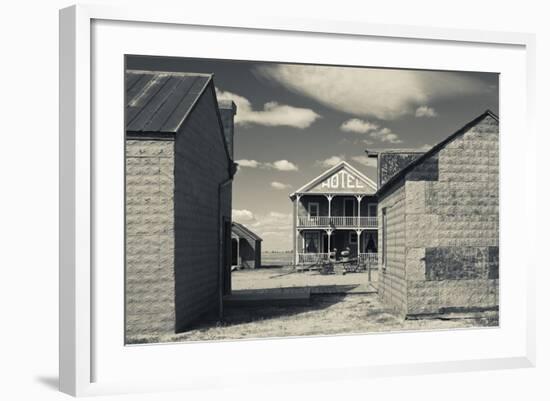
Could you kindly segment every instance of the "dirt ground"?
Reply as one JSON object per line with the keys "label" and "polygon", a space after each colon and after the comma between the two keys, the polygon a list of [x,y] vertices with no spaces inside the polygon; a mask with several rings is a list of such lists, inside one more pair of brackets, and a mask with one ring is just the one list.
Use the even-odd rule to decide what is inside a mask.
{"label": "dirt ground", "polygon": [[[377,294],[372,289],[366,273],[350,274],[321,275],[317,273],[290,273],[290,267],[274,268],[238,271],[233,273],[233,293],[256,291],[260,293],[277,289],[295,289],[306,287],[312,290],[309,304],[296,306],[258,305],[253,307],[235,306],[226,308],[224,320],[206,319],[188,332],[172,335],[154,335],[133,339],[134,343],[225,340],[296,336],[304,336],[420,330],[434,330],[464,328],[498,326],[498,312],[482,313],[466,318],[405,320],[393,313],[379,302]],[[344,289],[336,293],[325,292],[327,288]],[[324,290],[316,293],[315,288]]]}
{"label": "dirt ground", "polygon": [[295,272],[291,266],[282,267],[241,270],[232,272],[232,291],[268,289],[277,288],[311,287],[314,294],[316,287],[336,286],[341,287],[355,286],[356,292],[367,292],[368,286],[372,290],[376,290],[377,274],[377,270],[371,271],[371,280],[369,283],[367,272],[342,274],[342,269],[339,265],[335,267],[335,274],[323,275],[318,272],[314,271]]}

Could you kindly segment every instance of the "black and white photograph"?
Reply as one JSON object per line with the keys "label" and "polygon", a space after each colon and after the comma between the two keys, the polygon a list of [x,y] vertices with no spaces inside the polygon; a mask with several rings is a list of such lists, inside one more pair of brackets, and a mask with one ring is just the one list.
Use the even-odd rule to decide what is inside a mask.
{"label": "black and white photograph", "polygon": [[125,78],[126,247],[125,252],[125,339],[127,344],[222,340],[493,327],[499,326],[499,75],[494,73],[370,68],[361,66],[309,65],[252,61],[179,58],[126,55]]}

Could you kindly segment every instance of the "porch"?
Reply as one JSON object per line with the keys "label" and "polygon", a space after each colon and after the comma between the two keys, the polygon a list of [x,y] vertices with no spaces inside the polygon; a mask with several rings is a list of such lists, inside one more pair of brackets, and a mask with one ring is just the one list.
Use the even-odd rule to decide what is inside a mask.
{"label": "porch", "polygon": [[338,262],[348,258],[358,258],[360,263],[373,267],[377,267],[377,260],[378,243],[377,230],[337,230],[329,229],[323,230],[303,229],[297,231],[297,242],[295,264],[308,264],[326,261]]}
{"label": "porch", "polygon": [[[325,261],[329,261],[329,253],[298,253],[298,264],[308,264]],[[368,265],[372,268],[377,268],[378,262],[378,253],[359,253],[359,263],[361,264]],[[337,262],[342,259],[336,258],[333,252],[330,260]]]}

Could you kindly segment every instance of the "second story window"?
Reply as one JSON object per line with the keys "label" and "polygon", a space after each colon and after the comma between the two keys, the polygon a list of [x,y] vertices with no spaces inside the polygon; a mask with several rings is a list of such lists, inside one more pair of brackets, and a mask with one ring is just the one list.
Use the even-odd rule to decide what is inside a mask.
{"label": "second story window", "polygon": [[319,203],[315,202],[312,202],[308,203],[308,211],[309,217],[318,217],[319,215]]}

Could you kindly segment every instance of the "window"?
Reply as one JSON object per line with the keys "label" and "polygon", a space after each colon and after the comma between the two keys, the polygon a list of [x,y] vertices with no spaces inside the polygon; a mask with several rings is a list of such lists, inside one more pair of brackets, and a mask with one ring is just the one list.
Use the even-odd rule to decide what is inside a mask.
{"label": "window", "polygon": [[320,249],[320,237],[319,232],[315,231],[306,231],[303,236],[304,240],[304,248],[303,252],[306,253],[319,253]]}
{"label": "window", "polygon": [[356,232],[350,231],[349,234],[349,244],[354,245],[358,244],[357,243],[358,237]]}
{"label": "window", "polygon": [[312,202],[308,203],[308,211],[309,217],[318,217],[319,215],[319,203],[315,202]]}
{"label": "window", "polygon": [[386,270],[387,260],[387,212],[386,208],[383,208],[382,211],[382,268]]}
{"label": "window", "polygon": [[371,217],[376,217],[377,213],[377,205],[374,203],[369,203],[368,206],[368,216]]}
{"label": "window", "polygon": [[355,216],[356,214],[356,210],[355,212],[356,206],[356,200],[352,198],[345,198],[344,201],[344,216]]}

